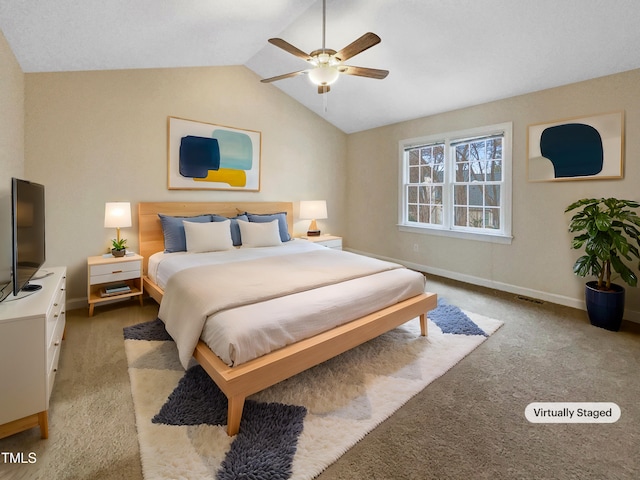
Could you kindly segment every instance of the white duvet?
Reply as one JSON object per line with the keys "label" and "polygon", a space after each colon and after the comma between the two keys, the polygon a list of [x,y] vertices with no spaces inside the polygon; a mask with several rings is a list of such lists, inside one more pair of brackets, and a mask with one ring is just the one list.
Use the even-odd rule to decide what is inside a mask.
{"label": "white duvet", "polygon": [[[424,291],[424,276],[399,265],[345,252],[333,251],[306,241],[296,240],[276,247],[242,249],[202,254],[159,254],[150,259],[149,272],[165,290],[159,315],[177,344],[183,365],[186,369],[199,337],[228,365],[237,365],[287,345],[416,295]],[[203,264],[215,266],[202,268]]]}

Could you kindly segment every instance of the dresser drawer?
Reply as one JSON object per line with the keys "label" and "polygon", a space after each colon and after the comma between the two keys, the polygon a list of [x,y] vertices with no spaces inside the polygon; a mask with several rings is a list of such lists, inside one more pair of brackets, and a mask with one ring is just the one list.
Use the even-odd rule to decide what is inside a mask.
{"label": "dresser drawer", "polygon": [[141,275],[141,262],[138,260],[128,262],[121,262],[112,264],[96,265],[90,267],[90,285],[121,281],[129,279],[139,278]]}
{"label": "dresser drawer", "polygon": [[53,302],[51,304],[46,316],[46,337],[47,345],[50,343],[56,329],[58,321],[64,316],[66,299],[65,280],[63,277],[60,282],[56,287],[56,289]]}
{"label": "dresser drawer", "polygon": [[52,390],[58,366],[59,359],[66,322],[66,317],[63,311],[55,324],[53,335],[47,347],[47,368],[48,382],[47,380],[48,395],[50,395]]}

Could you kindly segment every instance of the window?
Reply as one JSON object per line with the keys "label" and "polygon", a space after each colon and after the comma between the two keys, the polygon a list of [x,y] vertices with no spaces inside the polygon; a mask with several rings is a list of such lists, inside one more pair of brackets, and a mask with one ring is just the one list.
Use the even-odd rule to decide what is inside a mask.
{"label": "window", "polygon": [[401,189],[399,214],[401,230],[509,243],[511,238],[511,122],[464,131],[400,141],[401,169]]}

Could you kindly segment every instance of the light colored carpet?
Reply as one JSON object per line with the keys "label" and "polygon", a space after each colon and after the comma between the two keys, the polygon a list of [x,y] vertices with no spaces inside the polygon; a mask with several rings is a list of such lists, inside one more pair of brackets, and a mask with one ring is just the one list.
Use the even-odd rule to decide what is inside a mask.
{"label": "light colored carpet", "polygon": [[[624,321],[621,332],[609,332],[590,325],[585,312],[548,303],[540,304],[520,300],[511,294],[431,276],[427,277],[427,288],[461,308],[506,321],[503,327],[448,372],[425,388],[321,473],[317,480],[389,479],[444,480],[490,479],[495,480],[528,479],[637,479],[640,466],[638,455],[640,411],[640,325]],[[0,479],[95,480],[139,480],[143,479],[122,328],[157,317],[158,305],[148,300],[142,308],[134,301],[96,308],[95,316],[89,317],[87,308],[67,312],[67,330],[50,406],[50,438],[42,441],[37,427],[0,440],[0,452],[36,452],[38,463],[23,465],[0,464]],[[613,401],[623,409],[621,419],[613,425],[530,424],[524,417],[525,406],[533,401]],[[628,295],[638,295],[637,289],[630,289]]]}
{"label": "light colored carpet", "polygon": [[[502,325],[500,321],[467,312],[468,318],[455,307],[443,306],[438,310],[449,314],[453,322],[440,321],[441,328],[429,320],[429,337],[421,337],[417,319],[327,362],[252,396],[247,400],[269,405],[269,409],[255,415],[255,425],[245,415],[238,438],[227,438],[224,420],[218,425],[208,425],[205,416],[212,410],[226,411],[225,402],[203,406],[198,403],[207,393],[204,388],[216,388],[207,375],[194,377],[185,374],[179,363],[174,342],[125,339],[144,475],[147,480],[236,478],[243,472],[249,472],[254,479],[290,478],[297,479],[312,479],[416,394],[471,352]],[[266,423],[274,416],[281,415],[272,422],[280,424],[298,421],[298,412],[279,413],[273,410],[278,404],[306,407],[301,435],[291,436],[287,428],[279,438]],[[170,426],[153,420],[165,404],[169,405]],[[183,394],[179,400],[167,403],[167,398],[175,390]],[[283,448],[295,453],[290,465]],[[202,417],[193,425],[193,414],[199,411]],[[176,389],[183,376],[187,382]],[[476,324],[467,323],[469,318]]]}

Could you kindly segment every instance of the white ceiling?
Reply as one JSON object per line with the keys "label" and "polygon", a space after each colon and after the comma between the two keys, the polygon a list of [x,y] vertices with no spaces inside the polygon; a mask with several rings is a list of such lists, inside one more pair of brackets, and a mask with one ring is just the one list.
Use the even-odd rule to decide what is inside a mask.
{"label": "white ceiling", "polygon": [[[266,88],[279,88],[345,132],[350,133],[640,67],[640,0],[327,0],[327,48],[339,50],[369,30],[382,37],[382,43],[349,60],[347,64],[389,70],[388,78],[381,80],[342,75],[328,95],[319,95],[304,75],[262,86]],[[0,0],[0,27],[25,73],[40,72],[197,66],[245,65],[262,78],[304,69],[307,63],[266,42],[268,38],[279,37],[307,52],[321,47],[322,0],[313,0]]]}

